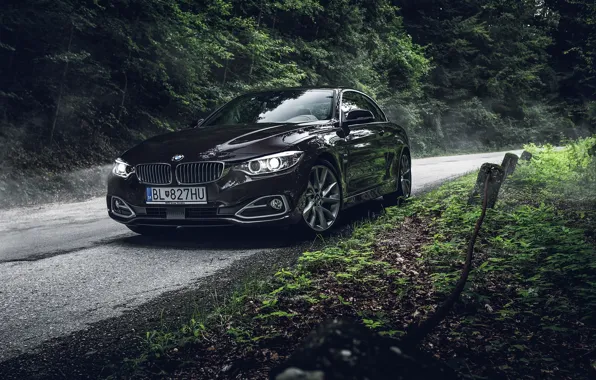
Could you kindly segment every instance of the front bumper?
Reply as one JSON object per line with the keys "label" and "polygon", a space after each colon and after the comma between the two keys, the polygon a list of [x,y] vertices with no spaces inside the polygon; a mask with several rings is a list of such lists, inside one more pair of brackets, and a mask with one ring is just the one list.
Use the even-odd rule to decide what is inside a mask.
{"label": "front bumper", "polygon": [[[249,226],[260,225],[285,225],[297,223],[301,218],[301,197],[306,187],[309,171],[303,161],[296,166],[285,172],[263,177],[252,177],[240,171],[228,170],[218,181],[197,186],[205,187],[207,192],[207,204],[167,205],[146,204],[146,185],[139,183],[134,174],[126,179],[111,174],[108,180],[107,206],[109,216],[118,222],[132,226],[143,225],[179,227],[195,227],[245,225]],[[117,201],[118,206],[123,202],[131,211],[130,215],[121,215],[113,204]],[[279,199],[283,207],[277,210],[268,205],[274,199]],[[174,183],[163,187],[179,187]]]}

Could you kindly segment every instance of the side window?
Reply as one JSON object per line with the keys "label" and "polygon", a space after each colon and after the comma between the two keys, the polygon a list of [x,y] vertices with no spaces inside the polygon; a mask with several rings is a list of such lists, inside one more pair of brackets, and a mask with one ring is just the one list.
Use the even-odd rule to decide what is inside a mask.
{"label": "side window", "polygon": [[370,104],[370,110],[373,114],[375,117],[375,121],[385,121],[385,119],[382,112],[378,106],[367,98],[364,99]]}
{"label": "side window", "polygon": [[342,98],[342,104],[341,109],[343,118],[345,113],[350,111],[354,109],[360,109],[367,110],[373,113],[376,121],[383,121],[382,113],[380,111],[369,99],[362,95],[362,94],[350,91],[348,91],[343,93]]}

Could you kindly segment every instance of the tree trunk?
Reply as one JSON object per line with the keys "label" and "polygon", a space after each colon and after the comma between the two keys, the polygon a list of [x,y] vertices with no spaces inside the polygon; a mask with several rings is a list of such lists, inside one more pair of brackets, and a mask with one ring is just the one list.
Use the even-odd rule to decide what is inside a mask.
{"label": "tree trunk", "polygon": [[252,75],[255,61],[254,52],[251,57],[251,64],[249,70],[248,81],[249,85],[252,81]]}
{"label": "tree trunk", "polygon": [[277,11],[276,11],[273,18],[272,28],[271,28],[274,32],[276,23],[277,17]]}
{"label": "tree trunk", "polygon": [[[17,30],[16,36],[14,44],[14,49],[10,54],[8,63],[7,72],[9,72],[12,68],[17,50],[19,44],[22,31],[22,27],[20,24]],[[16,83],[17,77],[17,72],[16,70],[13,76],[13,83]]]}
{"label": "tree trunk", "polygon": [[417,345],[445,319],[455,304],[459,299],[467,281],[472,267],[472,263],[474,256],[474,247],[481,227],[485,218],[488,205],[487,199],[489,199],[487,195],[490,190],[492,174],[492,167],[485,167],[484,165],[493,165],[491,164],[484,164],[483,166],[487,175],[483,176],[483,182],[480,184],[480,174],[478,181],[477,186],[481,186],[479,190],[483,196],[481,215],[479,217],[476,222],[474,231],[469,242],[466,254],[466,260],[460,277],[454,289],[447,299],[437,307],[435,311],[419,324],[412,323],[406,330],[406,334],[400,341],[407,347]]}
{"label": "tree trunk", "polygon": [[257,23],[257,28],[261,27],[260,26],[261,19],[262,17],[263,1],[261,0],[260,3],[259,9],[259,13]]}
{"label": "tree trunk", "polygon": [[[117,118],[117,122],[120,123],[120,120],[123,112],[125,100],[127,92],[128,82],[128,78],[126,68],[123,72],[124,77],[125,81],[123,90],[122,91],[122,96],[119,109]],[[129,47],[129,53],[127,61],[127,65],[129,64],[132,52]]]}
{"label": "tree trunk", "polygon": [[[255,61],[255,56],[254,51],[251,55],[251,63],[249,71],[248,80],[249,78],[249,85],[252,81],[252,75],[254,67]],[[261,1],[260,4],[259,13],[257,23],[257,32],[260,27],[260,26],[262,15],[263,1]]]}
{"label": "tree trunk", "polygon": [[120,123],[120,120],[123,112],[126,95],[127,91],[128,83],[128,79],[126,71],[123,73],[125,80],[124,87],[122,91],[122,96],[120,105],[118,113],[117,122]]}
{"label": "tree trunk", "polygon": [[442,128],[442,117],[441,113],[437,111],[437,112],[433,114],[433,123],[437,134],[440,138],[444,138],[445,135]]}
{"label": "tree trunk", "polygon": [[225,63],[224,73],[223,77],[222,86],[225,86],[227,78],[227,76],[229,60],[230,59],[226,58]]}
{"label": "tree trunk", "polygon": [[504,179],[505,171],[500,165],[488,163],[484,163],[481,168],[478,175],[476,184],[468,200],[468,204],[477,204],[483,201],[484,193],[482,192],[485,182],[488,176],[488,187],[486,192],[487,198],[487,207],[492,208],[495,206],[501,185]]}
{"label": "tree trunk", "polygon": [[[69,64],[69,59],[67,56],[66,61],[62,75],[59,93],[57,101],[56,109],[51,128],[49,141],[50,145],[53,141],[54,134],[58,116],[61,107],[61,103],[65,85],[66,78],[68,70]],[[74,24],[71,18],[71,24],[69,40],[67,50],[68,55],[71,49],[72,42],[74,31]]]}
{"label": "tree trunk", "polygon": [[503,168],[505,177],[504,178],[508,177],[510,175],[515,171],[519,158],[518,156],[512,153],[506,153],[502,163],[501,166]]}

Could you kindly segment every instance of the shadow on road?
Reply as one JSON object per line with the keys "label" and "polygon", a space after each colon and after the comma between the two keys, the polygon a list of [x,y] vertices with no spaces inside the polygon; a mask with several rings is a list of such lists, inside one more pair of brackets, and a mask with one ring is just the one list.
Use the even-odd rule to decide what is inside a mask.
{"label": "shadow on road", "polygon": [[236,226],[224,227],[192,228],[182,228],[169,235],[163,236],[148,236],[136,235],[123,238],[118,240],[119,243],[130,247],[157,247],[196,250],[227,250],[250,249],[268,249],[290,247],[311,242],[313,246],[319,246],[321,243],[349,235],[356,224],[369,220],[375,219],[384,211],[384,203],[380,200],[373,200],[361,205],[356,206],[344,211],[338,223],[325,236],[316,236],[298,232],[298,228],[292,226],[284,227],[240,227]]}

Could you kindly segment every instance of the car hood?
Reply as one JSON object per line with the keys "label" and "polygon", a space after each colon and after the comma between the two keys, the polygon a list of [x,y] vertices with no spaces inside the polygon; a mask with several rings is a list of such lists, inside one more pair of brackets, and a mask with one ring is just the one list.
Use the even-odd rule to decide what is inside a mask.
{"label": "car hood", "polygon": [[231,161],[245,160],[254,157],[274,153],[285,150],[296,144],[313,136],[316,130],[327,125],[331,127],[329,121],[320,121],[320,122],[300,124],[291,123],[285,124],[264,124],[235,125],[188,129],[156,136],[143,142],[124,153],[121,158],[132,165],[148,162],[171,162],[174,155],[184,155],[184,162],[206,160]]}

